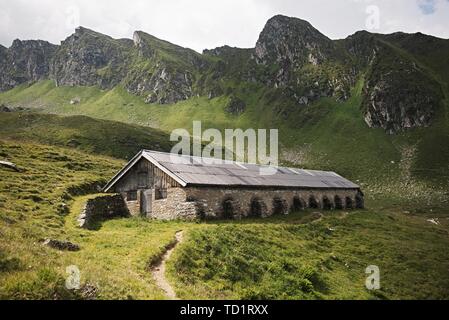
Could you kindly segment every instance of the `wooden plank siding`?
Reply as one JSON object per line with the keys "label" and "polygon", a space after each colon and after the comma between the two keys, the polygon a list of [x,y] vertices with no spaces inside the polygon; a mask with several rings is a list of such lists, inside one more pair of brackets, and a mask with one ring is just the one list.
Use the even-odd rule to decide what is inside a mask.
{"label": "wooden plank siding", "polygon": [[138,163],[127,172],[117,183],[114,188],[115,192],[124,192],[145,189],[166,189],[176,187],[181,187],[179,183],[172,178],[146,159],[141,159]]}

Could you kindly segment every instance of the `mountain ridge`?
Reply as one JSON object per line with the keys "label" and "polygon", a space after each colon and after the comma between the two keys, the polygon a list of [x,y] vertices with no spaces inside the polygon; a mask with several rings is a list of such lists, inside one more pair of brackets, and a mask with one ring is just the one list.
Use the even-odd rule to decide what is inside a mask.
{"label": "mountain ridge", "polygon": [[[383,35],[360,31],[344,39],[331,40],[316,29],[308,21],[281,15],[277,15],[268,20],[254,47],[245,49],[224,46],[205,50],[201,53],[157,38],[142,31],[135,31],[132,39],[116,39],[84,27],[78,28],[58,46],[39,40],[15,41],[10,48],[0,48],[0,91],[6,91],[18,85],[51,78],[58,86],[97,86],[106,90],[121,85],[130,93],[142,97],[146,103],[165,105],[187,100],[197,96],[217,97],[223,95],[233,97],[235,89],[233,83],[244,85],[253,83],[278,91],[281,96],[300,108],[327,97],[340,101],[347,101],[355,84],[360,78],[365,78],[364,98],[361,107],[361,115],[369,127],[379,127],[392,134],[415,127],[426,127],[430,125],[443,99],[442,83],[432,77],[420,61],[425,59],[427,52],[419,43],[431,44],[449,49],[448,41],[427,35],[398,33]],[[436,64],[426,66],[434,71],[440,67]],[[24,44],[25,50],[19,51],[19,43]]]}

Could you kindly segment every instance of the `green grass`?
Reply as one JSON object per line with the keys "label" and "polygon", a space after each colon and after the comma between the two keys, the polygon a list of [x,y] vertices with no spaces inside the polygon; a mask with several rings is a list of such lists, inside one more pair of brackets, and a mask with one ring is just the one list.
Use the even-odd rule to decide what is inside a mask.
{"label": "green grass", "polygon": [[[171,105],[149,105],[119,86],[107,91],[94,87],[57,87],[49,80],[21,86],[0,94],[0,102],[10,106],[32,108],[32,112],[0,113],[0,158],[14,162],[27,171],[18,173],[0,167],[0,236],[5,240],[0,242],[0,298],[19,299],[87,298],[83,292],[72,292],[64,289],[65,267],[74,264],[79,265],[83,283],[97,288],[96,299],[161,299],[164,295],[155,285],[147,269],[148,262],[159,255],[163,247],[172,241],[176,230],[184,229],[186,241],[178,246],[168,265],[169,277],[181,298],[272,299],[399,299],[426,298],[449,299],[449,257],[447,249],[449,238],[449,116],[447,76],[437,68],[444,69],[445,63],[435,61],[442,56],[439,51],[432,55],[416,54],[431,77],[441,83],[445,97],[431,127],[411,130],[397,135],[389,135],[380,129],[369,129],[363,121],[361,106],[364,78],[359,79],[348,102],[339,102],[325,97],[308,106],[299,106],[282,97],[282,91],[228,79],[218,80],[224,94],[211,100],[201,96]],[[205,223],[159,222],[136,218],[105,221],[96,232],[76,228],[75,220],[85,200],[96,192],[92,186],[109,179],[125,162],[108,157],[128,158],[141,148],[166,150],[170,146],[167,133],[176,128],[191,129],[193,120],[201,120],[204,128],[279,128],[282,164],[315,169],[333,170],[359,184],[365,193],[368,209],[363,211],[326,213],[321,220],[313,222],[316,213],[309,211],[271,219]],[[72,241],[82,246],[79,252],[59,252],[40,245],[46,236]],[[376,293],[364,288],[365,269],[370,263],[380,266],[382,289]],[[245,100],[247,110],[240,116],[226,114],[225,107],[231,94]],[[432,225],[427,219],[439,217],[440,225]],[[70,100],[79,97],[80,104],[70,105]],[[72,206],[70,212],[63,210],[62,203]],[[411,43],[400,43],[407,51]],[[165,43],[159,43],[165,53]]]}
{"label": "green grass", "polygon": [[[94,87],[85,88],[77,87],[55,87],[52,82],[46,81],[37,83],[31,86],[23,86],[0,94],[0,102],[7,105],[33,107],[42,112],[66,115],[85,115],[90,117],[159,128],[167,133],[176,128],[184,128],[191,130],[193,120],[202,120],[203,129],[214,128],[221,130],[228,128],[279,128],[281,148],[281,156],[283,163],[307,168],[333,170],[353,180],[358,180],[363,185],[378,189],[388,183],[394,183],[393,191],[410,180],[404,181],[404,171],[402,166],[405,150],[413,150],[408,169],[411,173],[412,186],[417,183],[435,186],[440,189],[448,188],[449,156],[449,126],[447,114],[447,100],[430,128],[416,129],[397,135],[388,135],[381,129],[369,129],[363,120],[361,110],[363,79],[359,80],[353,91],[352,96],[348,101],[341,103],[329,98],[322,99],[309,106],[299,107],[281,99],[278,91],[268,92],[263,88],[254,84],[228,83],[233,89],[233,94],[245,100],[248,109],[240,116],[229,115],[224,110],[228,99],[227,95],[210,100],[205,97],[197,97],[172,105],[146,105],[141,98],[130,95],[120,86],[106,92]],[[137,138],[143,135],[136,131],[126,134],[125,130],[133,130],[124,127],[120,129],[120,135]],[[71,105],[70,98],[81,97],[81,104]],[[407,194],[415,192],[414,188],[409,188]],[[118,124],[110,125],[115,128]]]}
{"label": "green grass", "polygon": [[87,155],[76,151],[32,144],[16,143],[0,140],[0,157],[13,162],[24,171],[17,172],[4,168],[0,168],[0,188],[2,192],[0,196],[0,232],[2,239],[0,246],[0,255],[2,268],[0,274],[0,298],[66,298],[74,296],[64,288],[64,280],[53,264],[61,257],[58,253],[41,246],[41,239],[48,237],[59,237],[65,224],[66,206],[76,194],[93,192],[96,185],[102,185],[111,174],[119,168],[122,163],[111,158]]}
{"label": "green grass", "polygon": [[[426,204],[418,196],[405,202],[389,194],[379,196],[367,195],[368,210],[348,212],[324,212],[320,220],[314,210],[268,219],[199,223],[150,221],[142,218],[115,219],[103,222],[98,230],[86,230],[76,227],[76,220],[86,200],[95,196],[95,186],[102,184],[116,172],[124,162],[102,156],[96,156],[72,149],[13,140],[0,140],[0,157],[16,163],[24,171],[19,173],[0,166],[0,232],[2,239],[0,246],[0,299],[164,299],[163,293],[155,284],[148,269],[149,263],[161,254],[164,247],[172,241],[177,230],[184,230],[185,241],[177,247],[168,265],[168,276],[180,298],[233,299],[374,299],[449,298],[447,272],[449,265],[449,257],[446,249],[449,244],[449,213],[445,202]],[[364,287],[365,267],[376,263],[381,269],[381,292],[369,292]],[[74,264],[81,270],[82,291],[65,290],[66,268]],[[44,238],[72,241],[82,248],[77,252],[61,252],[41,245]],[[435,226],[428,222],[428,218],[439,218],[441,225]]]}
{"label": "green grass", "polygon": [[[445,248],[449,243],[447,226],[433,226],[422,216],[413,216],[389,210],[370,210],[349,212],[326,213],[323,219],[311,223],[306,220],[313,212],[295,213],[285,218],[274,218],[264,221],[247,221],[240,223],[224,223],[190,231],[186,243],[180,245],[169,262],[169,270],[180,298],[189,299],[302,299],[449,299],[447,271],[449,267],[449,254]],[[368,291],[365,286],[365,269],[370,265],[378,265],[381,273],[381,291]],[[448,218],[446,210],[444,219]]]}
{"label": "green grass", "polygon": [[101,228],[97,231],[83,230],[77,227],[76,220],[87,198],[96,196],[92,195],[78,198],[74,204],[71,213],[66,219],[65,232],[70,239],[81,246],[82,250],[65,256],[61,265],[78,265],[85,283],[94,284],[98,289],[97,299],[164,299],[163,293],[155,284],[148,267],[152,258],[159,256],[167,244],[173,241],[175,232],[184,227],[181,223],[168,223],[151,221],[141,218],[116,219],[109,221],[102,222]]}
{"label": "green grass", "polygon": [[[96,299],[162,299],[163,294],[155,285],[146,267],[153,256],[159,255],[164,246],[172,241],[176,231],[183,227],[178,223],[151,222],[145,219],[119,219],[103,222],[99,231],[84,230],[76,227],[76,219],[79,214],[85,201],[95,195],[79,196],[95,192],[95,185],[102,186],[124,163],[110,158],[90,155],[73,150],[30,143],[5,141],[0,141],[0,157],[13,162],[26,171],[18,173],[0,166],[0,232],[2,239],[0,246],[0,299],[78,299],[89,298],[81,291],[73,292],[65,289],[66,267],[76,265],[80,269],[82,285],[96,288]],[[80,252],[62,252],[46,247],[41,243],[47,238],[71,241],[81,246]],[[71,211],[62,210],[63,204],[68,205]],[[69,169],[67,164],[76,165],[77,169]]]}
{"label": "green grass", "polygon": [[72,116],[64,117],[53,115],[16,112],[9,113],[0,113],[0,137],[17,140],[30,140],[46,144],[73,147],[94,154],[100,154],[125,159],[130,159],[142,149],[148,149],[169,152],[172,146],[168,135],[164,132],[151,128],[111,121],[94,119],[84,116]]}

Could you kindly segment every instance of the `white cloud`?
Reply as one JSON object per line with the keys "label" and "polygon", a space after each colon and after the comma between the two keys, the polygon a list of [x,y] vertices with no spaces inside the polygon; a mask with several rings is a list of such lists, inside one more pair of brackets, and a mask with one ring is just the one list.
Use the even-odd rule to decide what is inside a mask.
{"label": "white cloud", "polygon": [[75,25],[79,24],[117,38],[125,37],[131,38],[134,30],[142,30],[165,40],[200,51],[205,48],[210,48],[226,44],[241,47],[253,47],[266,21],[275,14],[282,14],[298,17],[309,21],[322,32],[332,38],[343,38],[372,24],[367,25],[367,6],[378,8],[379,28],[369,31],[385,33],[397,31],[414,32],[418,31],[442,37],[449,38],[449,0],[432,0],[432,14],[424,14],[421,6],[424,0],[230,0],[222,1],[200,0],[98,0],[94,1],[88,0],[0,0],[0,43],[8,47],[15,38],[26,39],[42,39],[57,43],[72,33]]}

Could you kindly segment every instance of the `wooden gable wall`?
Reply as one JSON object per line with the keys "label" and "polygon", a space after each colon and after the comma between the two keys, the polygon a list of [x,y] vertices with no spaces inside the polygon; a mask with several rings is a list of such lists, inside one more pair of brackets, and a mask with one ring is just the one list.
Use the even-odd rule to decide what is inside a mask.
{"label": "wooden gable wall", "polygon": [[172,178],[149,161],[145,159],[141,159],[117,182],[113,188],[115,192],[124,192],[142,189],[165,189],[175,187],[181,187],[181,185]]}

